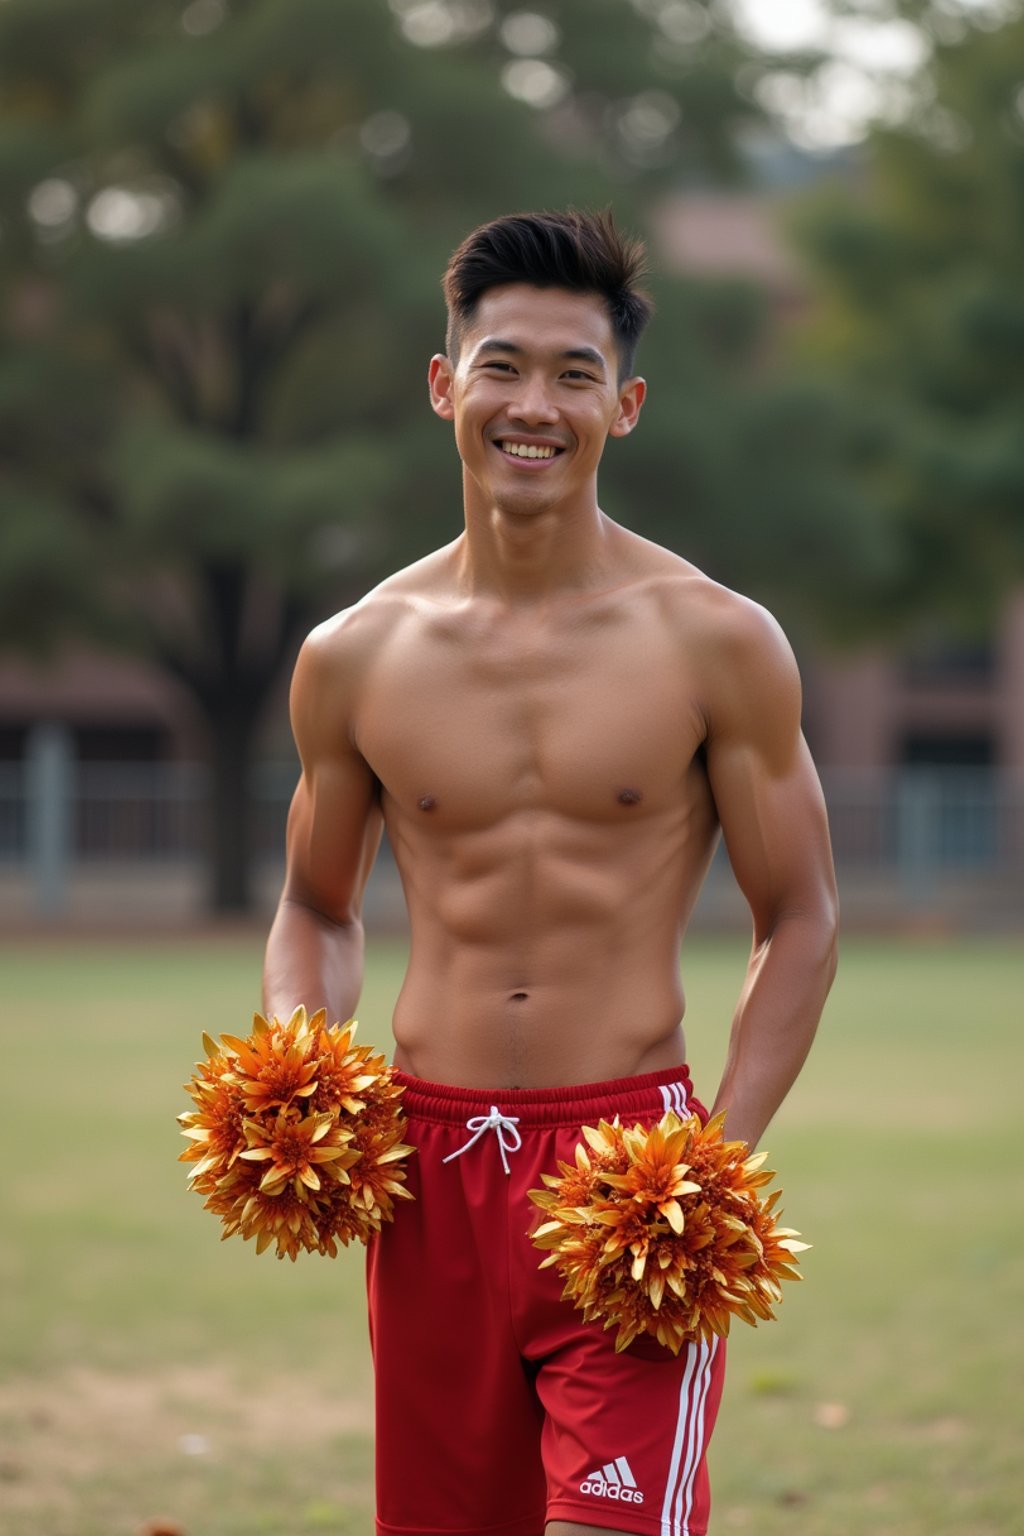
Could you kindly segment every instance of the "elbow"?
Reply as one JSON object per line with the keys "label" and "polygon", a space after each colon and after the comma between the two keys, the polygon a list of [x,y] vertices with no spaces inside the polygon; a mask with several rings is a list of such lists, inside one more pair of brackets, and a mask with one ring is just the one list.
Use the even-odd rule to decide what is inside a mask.
{"label": "elbow", "polygon": [[833,883],[821,902],[818,921],[821,962],[826,992],[830,990],[838,969],[840,919],[838,893]]}
{"label": "elbow", "polygon": [[755,924],[754,938],[755,950],[768,949],[776,942],[789,949],[796,946],[804,964],[820,976],[826,993],[830,989],[838,969],[839,927],[839,905],[836,887],[832,884],[811,898],[782,904]]}
{"label": "elbow", "polygon": [[839,931],[838,912],[837,908],[830,932],[825,957],[825,970],[826,990],[830,990],[837,974],[839,957]]}
{"label": "elbow", "polygon": [[824,981],[826,991],[830,988],[838,968],[840,916],[838,891],[833,871],[822,872],[816,886],[789,914],[798,920],[803,931],[803,942],[808,946],[808,954],[817,966]]}
{"label": "elbow", "polygon": [[279,902],[279,914],[294,913],[299,919],[312,920],[319,926],[361,937],[363,933],[363,927],[361,907],[354,900],[343,904],[325,900],[313,893],[286,887]]}

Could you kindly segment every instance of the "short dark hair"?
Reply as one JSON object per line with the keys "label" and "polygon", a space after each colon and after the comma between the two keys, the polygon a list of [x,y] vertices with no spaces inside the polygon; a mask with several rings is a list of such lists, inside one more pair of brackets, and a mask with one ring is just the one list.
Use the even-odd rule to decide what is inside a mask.
{"label": "short dark hair", "polygon": [[632,374],[638,341],[654,309],[651,299],[639,285],[646,272],[646,250],[642,241],[619,234],[610,210],[594,213],[570,209],[563,212],[518,213],[500,218],[474,229],[453,253],[444,275],[443,286],[448,312],[446,353],[456,363],[463,329],[486,290],[507,284],[522,283],[542,288],[555,287],[598,295],[605,300],[616,342],[621,378]]}

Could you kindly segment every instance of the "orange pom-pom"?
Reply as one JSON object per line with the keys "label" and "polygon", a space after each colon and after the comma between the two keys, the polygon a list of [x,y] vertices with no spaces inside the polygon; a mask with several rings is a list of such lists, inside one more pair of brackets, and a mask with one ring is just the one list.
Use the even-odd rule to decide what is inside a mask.
{"label": "orange pom-pom", "polygon": [[395,1198],[409,1198],[403,1162],[413,1149],[402,1141],[405,1125],[400,1106],[402,1092],[383,1056],[353,1044],[356,1021],[327,1026],[325,1009],[310,1017],[300,1006],[286,1023],[255,1014],[253,1032],[243,1039],[222,1034],[219,1044],[204,1034],[206,1057],[185,1087],[196,1107],[177,1117],[191,1145],[178,1159],[192,1164],[190,1185],[206,1198],[204,1206],[222,1219],[225,1237],[237,1233],[256,1242],[259,1253],[274,1243],[279,1259],[309,1249],[335,1256],[338,1242],[365,1241],[393,1216]]}
{"label": "orange pom-pom", "polygon": [[649,1334],[676,1354],[691,1339],[727,1334],[734,1315],[751,1324],[774,1317],[773,1307],[781,1298],[781,1280],[799,1278],[796,1255],[808,1247],[792,1230],[776,1226],[774,1212],[781,1190],[763,1198],[757,1191],[775,1176],[762,1168],[766,1154],[750,1155],[746,1143],[723,1141],[721,1114],[704,1126],[696,1115],[683,1119],[668,1111],[653,1127],[623,1127],[616,1121],[585,1128],[573,1164],[560,1163],[558,1175],[543,1175],[547,1188],[529,1193],[547,1217],[532,1235],[535,1246],[548,1252],[540,1267],[555,1266],[566,1282],[562,1296],[576,1305],[588,1320],[618,1329],[615,1349],[622,1350],[641,1334]]}

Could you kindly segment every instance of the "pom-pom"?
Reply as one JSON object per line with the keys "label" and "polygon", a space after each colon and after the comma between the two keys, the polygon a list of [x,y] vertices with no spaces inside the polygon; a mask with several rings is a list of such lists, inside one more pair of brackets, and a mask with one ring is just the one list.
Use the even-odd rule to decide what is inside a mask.
{"label": "pom-pom", "polygon": [[734,1315],[753,1325],[773,1317],[783,1279],[799,1279],[796,1255],[807,1248],[794,1231],[774,1224],[780,1189],[763,1198],[757,1191],[775,1176],[762,1168],[766,1153],[750,1155],[746,1143],[722,1140],[723,1114],[703,1125],[696,1115],[683,1119],[668,1111],[653,1127],[622,1127],[617,1121],[585,1127],[572,1164],[559,1163],[559,1175],[543,1174],[546,1189],[529,1192],[546,1217],[531,1237],[537,1247],[548,1252],[540,1267],[555,1266],[566,1282],[563,1294],[590,1320],[618,1329],[615,1346],[618,1352],[646,1333],[676,1354],[688,1340],[727,1334]]}
{"label": "pom-pom", "polygon": [[406,1123],[399,1108],[402,1092],[383,1056],[353,1044],[356,1021],[327,1026],[325,1009],[310,1016],[299,1006],[286,1023],[255,1014],[253,1032],[244,1039],[224,1034],[218,1043],[204,1033],[205,1058],[185,1087],[196,1107],[177,1117],[190,1144],[178,1160],[191,1163],[190,1186],[206,1197],[204,1206],[222,1219],[225,1238],[235,1233],[256,1241],[258,1253],[275,1243],[279,1259],[311,1249],[335,1257],[338,1243],[364,1242],[393,1216],[394,1200],[411,1197],[405,1185],[404,1159],[413,1149],[402,1141]]}

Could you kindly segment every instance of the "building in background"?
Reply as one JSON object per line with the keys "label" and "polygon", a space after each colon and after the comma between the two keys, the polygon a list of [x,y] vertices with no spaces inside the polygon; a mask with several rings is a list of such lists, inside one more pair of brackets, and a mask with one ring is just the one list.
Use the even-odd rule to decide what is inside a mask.
{"label": "building in background", "polygon": [[[966,918],[979,905],[989,920],[997,906],[1019,921],[1024,909],[1024,587],[995,618],[990,634],[975,645],[952,641],[938,631],[932,639],[889,648],[867,646],[838,654],[822,649],[801,656],[805,690],[805,730],[826,785],[840,872],[886,871],[890,879],[858,882],[867,916],[896,904],[920,912],[951,903]],[[683,273],[744,278],[766,289],[782,326],[806,312],[806,287],[796,255],[783,236],[778,198],[769,191],[753,194],[730,192],[680,196],[665,203],[657,228],[662,257]],[[942,884],[952,886],[943,904]]]}
{"label": "building in background", "polygon": [[[806,731],[825,783],[848,908],[868,919],[939,910],[965,920],[1024,916],[1024,588],[1001,612],[983,644],[950,645],[939,635],[931,645],[803,655]],[[78,860],[110,861],[129,874],[145,861],[194,861],[201,839],[196,771],[197,743],[186,700],[162,674],[138,660],[110,657],[82,649],[50,667],[10,659],[0,664],[0,871],[24,870],[34,837],[31,801],[35,754],[64,754],[75,803],[68,821],[66,854]],[[740,276],[767,288],[783,322],[804,312],[807,300],[800,268],[782,236],[772,194],[706,193],[667,200],[655,225],[662,259],[686,273]],[[283,813],[296,773],[282,696],[267,722],[259,844],[277,871]],[[177,905],[187,908],[192,888],[186,880]],[[29,899],[20,880],[15,901]]]}

